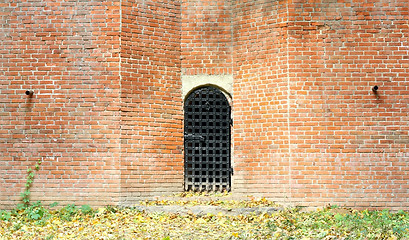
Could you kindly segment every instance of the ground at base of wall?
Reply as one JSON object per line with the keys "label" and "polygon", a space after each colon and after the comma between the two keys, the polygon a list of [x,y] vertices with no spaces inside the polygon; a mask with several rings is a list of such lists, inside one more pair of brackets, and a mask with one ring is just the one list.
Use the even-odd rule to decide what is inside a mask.
{"label": "ground at base of wall", "polygon": [[178,239],[409,239],[409,213],[404,211],[399,212],[358,210],[329,206],[311,211],[299,207],[289,208],[281,207],[263,198],[246,200],[233,200],[226,196],[195,196],[183,197],[173,196],[169,198],[158,198],[157,200],[143,201],[133,207],[119,207],[109,206],[93,209],[86,205],[78,208],[71,204],[53,211],[38,204],[23,210],[5,211],[0,210],[0,239],[159,239],[163,240]]}
{"label": "ground at base of wall", "polygon": [[131,206],[131,208],[136,210],[161,214],[161,213],[172,214],[178,214],[183,216],[194,215],[199,217],[209,215],[215,215],[220,214],[233,216],[244,215],[250,215],[271,214],[284,208],[264,198],[260,198],[258,199],[250,197],[244,200],[235,198],[228,194],[206,194],[184,193],[167,197],[160,197],[155,200],[150,200],[142,201],[135,205]]}

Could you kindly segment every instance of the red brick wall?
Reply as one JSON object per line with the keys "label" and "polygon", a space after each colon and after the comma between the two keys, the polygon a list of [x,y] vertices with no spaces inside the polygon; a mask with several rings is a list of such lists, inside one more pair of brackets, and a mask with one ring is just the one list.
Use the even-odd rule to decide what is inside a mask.
{"label": "red brick wall", "polygon": [[[407,180],[409,139],[408,135],[409,71],[409,54],[408,6],[407,1],[308,1],[279,2],[267,3],[263,1],[237,2],[235,18],[235,64],[234,114],[235,118],[234,143],[234,156],[237,187],[249,193],[262,194],[284,202],[309,205],[323,205],[328,203],[362,207],[407,207]],[[380,86],[376,94],[371,90],[374,85]]]}
{"label": "red brick wall", "polygon": [[[183,105],[181,79],[183,75],[234,75],[232,99],[234,124],[232,135],[233,191],[237,194],[264,196],[280,202],[315,206],[329,203],[359,207],[389,207],[397,209],[407,207],[409,144],[408,110],[409,98],[409,12],[406,0],[382,1],[264,1],[260,0],[216,1],[147,1],[126,0],[120,1],[89,1],[80,3],[68,1],[32,1],[17,3],[0,3],[0,176],[0,203],[6,207],[13,207],[24,188],[27,169],[39,160],[43,161],[32,189],[32,199],[53,202],[101,205],[112,204],[131,204],[141,198],[183,190]],[[28,89],[35,90],[32,98],[23,94]],[[376,93],[371,90],[376,84],[379,88]]]}
{"label": "red brick wall", "polygon": [[123,1],[121,55],[121,69],[122,74],[121,83],[121,98],[122,102],[121,109],[121,190],[122,194],[121,203],[128,204],[138,198],[176,192],[183,191],[183,125],[182,120],[183,116],[180,75],[180,3],[173,1]]}
{"label": "red brick wall", "polygon": [[241,194],[265,196],[281,202],[289,196],[287,192],[289,184],[289,163],[288,100],[287,36],[286,4],[275,1],[236,1],[234,8],[234,74],[233,107],[234,124],[233,135],[233,166],[234,170],[233,183],[233,190]]}
{"label": "red brick wall", "polygon": [[[14,206],[20,198],[19,193],[23,191],[28,167],[33,168],[38,159],[43,161],[37,174],[31,190],[33,200],[42,200],[46,203],[57,201],[63,203],[75,201],[92,204],[101,203],[107,204],[117,202],[119,191],[119,122],[119,12],[118,4],[112,1],[107,2],[99,1],[74,2],[70,1],[7,1],[0,4],[0,166],[0,200],[2,208]],[[25,95],[25,90],[33,90],[34,94],[31,98]]]}
{"label": "red brick wall", "polygon": [[181,17],[182,21],[181,34],[181,53],[182,75],[202,75],[200,74],[213,75],[232,74],[232,52],[233,48],[232,35],[232,0],[215,0],[209,1],[195,0],[181,2]]}
{"label": "red brick wall", "polygon": [[[409,168],[409,129],[408,125],[409,101],[409,28],[409,6],[407,1],[397,0],[393,1],[344,1],[334,2],[320,1],[312,3],[297,1],[289,5],[288,48],[288,67],[290,83],[289,101],[290,105],[289,111],[291,167],[291,195],[294,200],[311,204],[339,203],[354,206],[387,207],[407,207],[408,187],[407,182],[409,178],[406,173]],[[376,84],[380,89],[375,93],[371,90]]]}

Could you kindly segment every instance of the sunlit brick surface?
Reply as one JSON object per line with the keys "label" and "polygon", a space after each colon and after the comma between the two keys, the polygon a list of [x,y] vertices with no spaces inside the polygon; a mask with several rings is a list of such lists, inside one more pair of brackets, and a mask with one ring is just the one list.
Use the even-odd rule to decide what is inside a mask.
{"label": "sunlit brick surface", "polygon": [[[162,0],[82,1],[3,1],[0,5],[0,205],[11,208],[19,201],[29,167],[33,167],[38,160],[43,160],[32,187],[32,199],[48,203],[55,202],[99,205],[116,204],[131,204],[141,198],[183,191],[183,117],[182,76],[224,75],[233,76],[231,99],[233,123],[232,132],[232,194],[264,196],[282,203],[316,206],[328,203],[359,207],[387,207],[396,209],[408,207],[409,133],[409,13],[407,0],[380,1],[364,0],[325,1],[203,0],[181,1]],[[28,90],[34,90],[33,96],[24,94]]]}

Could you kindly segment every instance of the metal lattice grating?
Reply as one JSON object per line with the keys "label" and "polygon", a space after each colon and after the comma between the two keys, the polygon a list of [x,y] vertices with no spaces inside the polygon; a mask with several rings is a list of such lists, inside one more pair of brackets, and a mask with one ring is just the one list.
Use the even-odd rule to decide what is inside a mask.
{"label": "metal lattice grating", "polygon": [[185,127],[184,131],[185,137],[185,190],[190,191],[221,191],[225,190],[230,191],[231,185],[230,140],[230,130],[231,112],[229,103],[223,93],[218,89],[209,86],[198,89],[189,95],[185,103],[184,112],[185,110]]}

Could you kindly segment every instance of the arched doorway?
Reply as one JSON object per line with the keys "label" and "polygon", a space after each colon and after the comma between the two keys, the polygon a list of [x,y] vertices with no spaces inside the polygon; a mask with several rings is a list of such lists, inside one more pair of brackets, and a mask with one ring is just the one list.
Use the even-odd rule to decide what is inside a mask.
{"label": "arched doorway", "polygon": [[231,108],[227,99],[223,93],[217,88],[210,86],[207,86],[196,89],[187,96],[184,106],[184,148],[185,191],[221,191],[225,190],[230,191],[231,187],[231,177],[232,173],[231,164]]}

